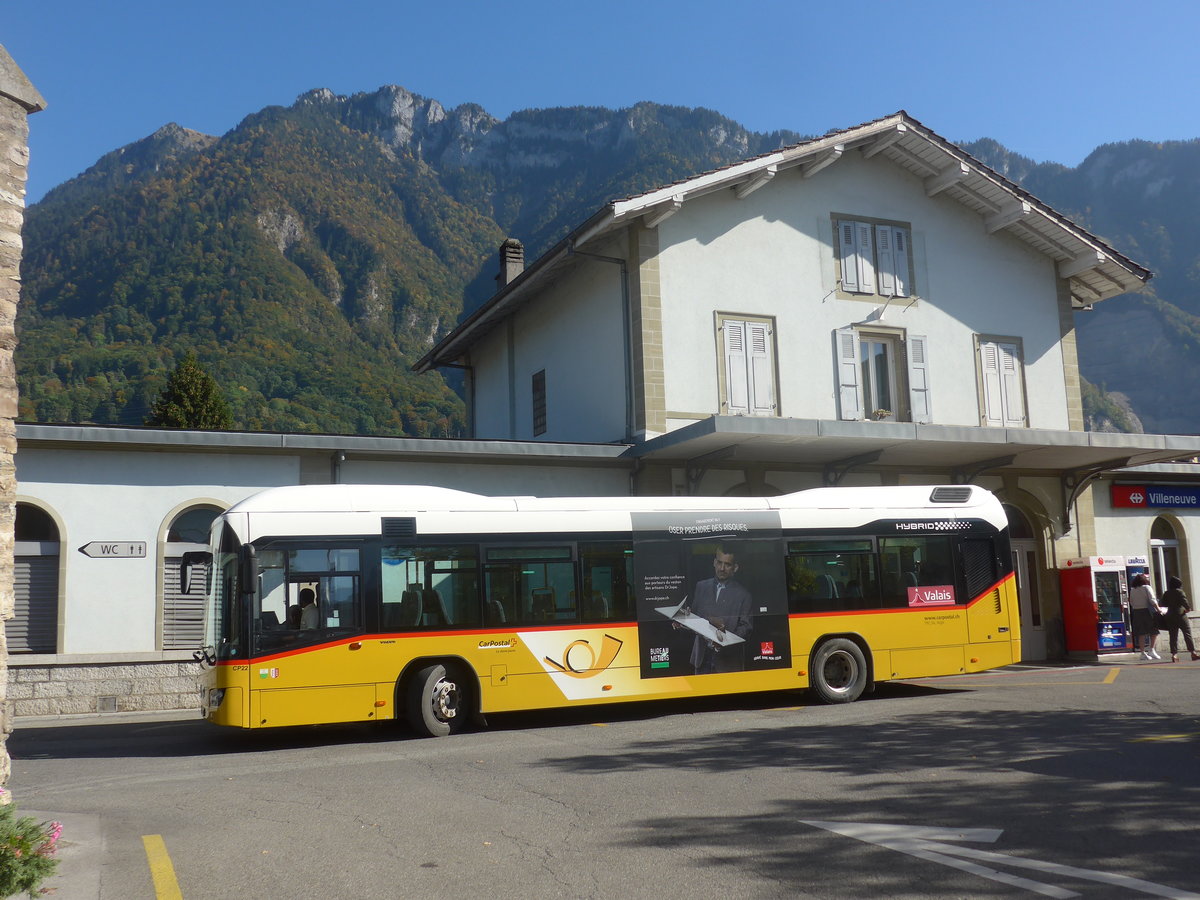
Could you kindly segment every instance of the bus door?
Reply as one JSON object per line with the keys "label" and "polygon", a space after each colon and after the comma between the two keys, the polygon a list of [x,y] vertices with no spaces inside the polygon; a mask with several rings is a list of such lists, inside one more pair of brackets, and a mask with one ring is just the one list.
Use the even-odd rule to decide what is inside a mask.
{"label": "bus door", "polygon": [[257,551],[259,577],[251,623],[255,654],[250,666],[251,720],[253,726],[295,725],[326,721],[370,721],[378,716],[376,678],[362,643],[346,640],[363,634],[362,549],[344,544],[316,546],[308,542],[302,546],[271,545]]}
{"label": "bus door", "polygon": [[1015,598],[1012,580],[1001,584],[996,541],[992,538],[968,538],[961,539],[961,559],[965,590],[971,604],[968,610],[968,624],[969,656],[978,661],[972,664],[972,669],[1000,666],[1019,660],[1019,648],[1014,660],[1014,641],[1019,641],[1019,613],[1014,614]]}

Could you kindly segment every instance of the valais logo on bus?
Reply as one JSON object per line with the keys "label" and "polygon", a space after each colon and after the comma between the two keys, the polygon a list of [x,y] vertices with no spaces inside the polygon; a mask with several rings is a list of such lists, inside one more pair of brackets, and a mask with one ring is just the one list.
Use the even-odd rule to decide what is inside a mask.
{"label": "valais logo on bus", "polygon": [[908,603],[910,607],[924,607],[954,605],[956,601],[953,585],[929,585],[929,586],[908,587]]}

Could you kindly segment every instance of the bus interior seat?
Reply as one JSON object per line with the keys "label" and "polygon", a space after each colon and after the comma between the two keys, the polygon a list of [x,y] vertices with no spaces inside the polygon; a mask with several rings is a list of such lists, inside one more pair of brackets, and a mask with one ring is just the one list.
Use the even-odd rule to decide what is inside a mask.
{"label": "bus interior seat", "polygon": [[411,626],[420,624],[422,615],[422,590],[420,585],[413,583],[403,592],[400,607],[400,625]]}
{"label": "bus interior seat", "polygon": [[453,624],[445,606],[444,600],[438,591],[432,588],[425,588],[422,593],[422,599],[424,614],[426,618],[425,624],[449,625]]}
{"label": "bus interior seat", "polygon": [[278,630],[281,624],[277,615],[274,611],[266,610],[261,613],[260,619],[260,623],[263,630]]}
{"label": "bus interior seat", "polygon": [[817,576],[817,584],[814,594],[817,599],[832,599],[838,596],[837,586],[832,577],[827,574],[821,574]]}
{"label": "bus interior seat", "polygon": [[555,612],[555,593],[553,587],[533,589],[531,593],[531,613],[534,621],[543,621],[551,619]]}

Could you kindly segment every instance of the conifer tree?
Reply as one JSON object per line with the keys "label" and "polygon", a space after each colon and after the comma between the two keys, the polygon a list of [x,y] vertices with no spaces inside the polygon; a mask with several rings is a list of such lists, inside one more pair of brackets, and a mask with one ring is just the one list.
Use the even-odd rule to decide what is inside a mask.
{"label": "conifer tree", "polygon": [[219,430],[232,428],[232,417],[227,401],[215,379],[199,364],[194,352],[188,351],[172,373],[163,392],[157,398],[144,424],[152,426],[204,430]]}

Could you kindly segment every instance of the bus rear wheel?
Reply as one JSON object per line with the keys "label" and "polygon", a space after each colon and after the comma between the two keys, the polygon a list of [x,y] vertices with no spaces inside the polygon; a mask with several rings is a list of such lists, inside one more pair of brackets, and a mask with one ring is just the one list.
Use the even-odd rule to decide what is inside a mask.
{"label": "bus rear wheel", "polygon": [[862,649],[853,641],[841,637],[824,641],[813,655],[810,666],[810,685],[821,701],[828,704],[852,702],[860,697],[867,685],[868,670]]}
{"label": "bus rear wheel", "polygon": [[412,677],[407,686],[406,707],[409,724],[420,737],[443,737],[463,730],[466,726],[469,716],[467,695],[465,686],[445,665],[435,664],[421,669]]}

